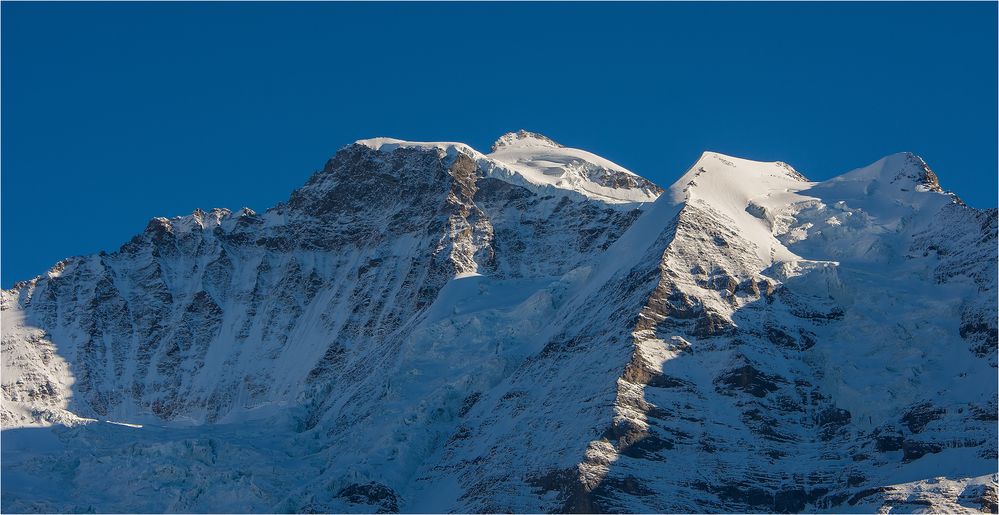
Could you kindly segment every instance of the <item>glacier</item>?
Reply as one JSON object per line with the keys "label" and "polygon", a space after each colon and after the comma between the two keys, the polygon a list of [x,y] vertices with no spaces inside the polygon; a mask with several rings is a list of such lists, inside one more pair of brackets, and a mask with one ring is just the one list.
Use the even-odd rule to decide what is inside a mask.
{"label": "glacier", "polygon": [[990,512],[997,509],[997,211],[971,208],[941,187],[937,175],[915,154],[899,153],[825,181],[813,182],[786,163],[753,162],[708,151],[666,190],[604,158],[524,130],[503,135],[486,154],[461,143],[366,139],[344,147],[287,200],[265,211],[216,209],[149,221],[145,231],[112,252],[67,258],[42,275],[2,292],[1,509],[10,512]]}

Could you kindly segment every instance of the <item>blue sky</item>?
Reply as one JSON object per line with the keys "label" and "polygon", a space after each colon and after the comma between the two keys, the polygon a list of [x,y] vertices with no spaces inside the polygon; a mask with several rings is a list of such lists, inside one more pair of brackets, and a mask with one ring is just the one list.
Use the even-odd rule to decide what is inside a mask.
{"label": "blue sky", "polygon": [[62,257],[117,249],[155,216],[185,215],[197,208],[248,206],[260,211],[284,199],[342,145],[367,137],[463,141],[483,151],[503,132],[524,128],[605,156],[666,187],[706,149],[751,159],[787,161],[815,181],[830,177],[902,150],[921,154],[949,188],[977,208],[997,205],[997,3],[584,3],[438,4],[220,3],[2,3],[2,51],[2,286],[42,273]]}

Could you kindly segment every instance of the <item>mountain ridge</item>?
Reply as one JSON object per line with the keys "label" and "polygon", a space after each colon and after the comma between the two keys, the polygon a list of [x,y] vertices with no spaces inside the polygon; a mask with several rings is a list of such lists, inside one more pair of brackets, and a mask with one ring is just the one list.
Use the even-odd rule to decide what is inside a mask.
{"label": "mountain ridge", "polygon": [[[940,189],[935,175],[921,159],[899,153],[829,181],[811,182],[785,163],[759,163],[708,152],[665,191],[601,157],[545,142],[484,155],[463,144],[374,139],[345,146],[286,201],[264,212],[213,210],[170,219],[158,218],[116,252],[63,260],[51,272],[2,293],[4,370],[2,411],[5,439],[3,508],[16,511],[72,511],[88,505],[114,511],[392,511],[543,512],[867,511],[926,507],[947,511],[995,511],[996,211],[971,209]],[[133,478],[109,489],[87,487],[103,477]],[[253,496],[237,497],[248,478],[256,485]],[[167,474],[206,461],[214,468]],[[146,497],[149,487],[171,493]],[[34,433],[54,439],[43,447]]]}

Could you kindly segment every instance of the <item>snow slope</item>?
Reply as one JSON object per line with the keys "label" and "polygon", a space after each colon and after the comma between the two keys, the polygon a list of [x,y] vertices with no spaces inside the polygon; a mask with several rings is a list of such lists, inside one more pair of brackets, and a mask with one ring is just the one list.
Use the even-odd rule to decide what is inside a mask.
{"label": "snow slope", "polygon": [[603,200],[610,203],[627,202],[650,202],[655,200],[662,190],[645,179],[610,161],[585,151],[564,147],[543,136],[522,130],[502,136],[494,145],[492,151],[486,158],[496,164],[487,168],[492,174],[509,177],[518,176],[530,184],[544,185],[576,191],[588,197]]}
{"label": "snow slope", "polygon": [[487,155],[459,143],[416,143],[377,137],[344,147],[289,200],[265,212],[217,210],[150,222],[147,230],[115,252],[64,260],[47,274],[3,292],[2,508],[7,511],[581,512],[996,511],[996,210],[974,210],[941,189],[934,173],[914,155],[898,154],[825,182],[810,182],[786,164],[753,162],[708,152],[667,191],[605,159],[524,131],[503,135]]}

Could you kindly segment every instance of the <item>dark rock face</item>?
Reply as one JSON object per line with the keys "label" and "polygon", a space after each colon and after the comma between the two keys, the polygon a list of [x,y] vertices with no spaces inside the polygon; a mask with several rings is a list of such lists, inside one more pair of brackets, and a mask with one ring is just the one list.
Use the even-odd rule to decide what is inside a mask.
{"label": "dark rock face", "polygon": [[932,421],[940,419],[946,414],[946,410],[942,408],[935,408],[931,403],[922,403],[917,405],[910,410],[902,417],[901,421],[907,426],[911,433],[919,433]]}
{"label": "dark rock face", "polygon": [[821,440],[828,441],[834,439],[841,429],[849,427],[852,417],[850,412],[846,410],[834,407],[831,407],[824,410],[819,414],[817,422],[821,429]]}
{"label": "dark rock face", "polygon": [[761,372],[750,365],[745,365],[729,371],[724,375],[718,378],[716,382],[718,391],[723,392],[731,392],[734,390],[740,390],[756,397],[764,397],[769,393],[779,390],[778,382],[787,382],[776,376],[770,376]]}
{"label": "dark rock face", "polygon": [[362,506],[370,508],[375,508],[374,513],[398,513],[398,500],[395,492],[391,489],[383,485],[375,482],[364,484],[352,484],[345,487],[338,492],[336,497],[343,499],[348,503],[355,506]]}

